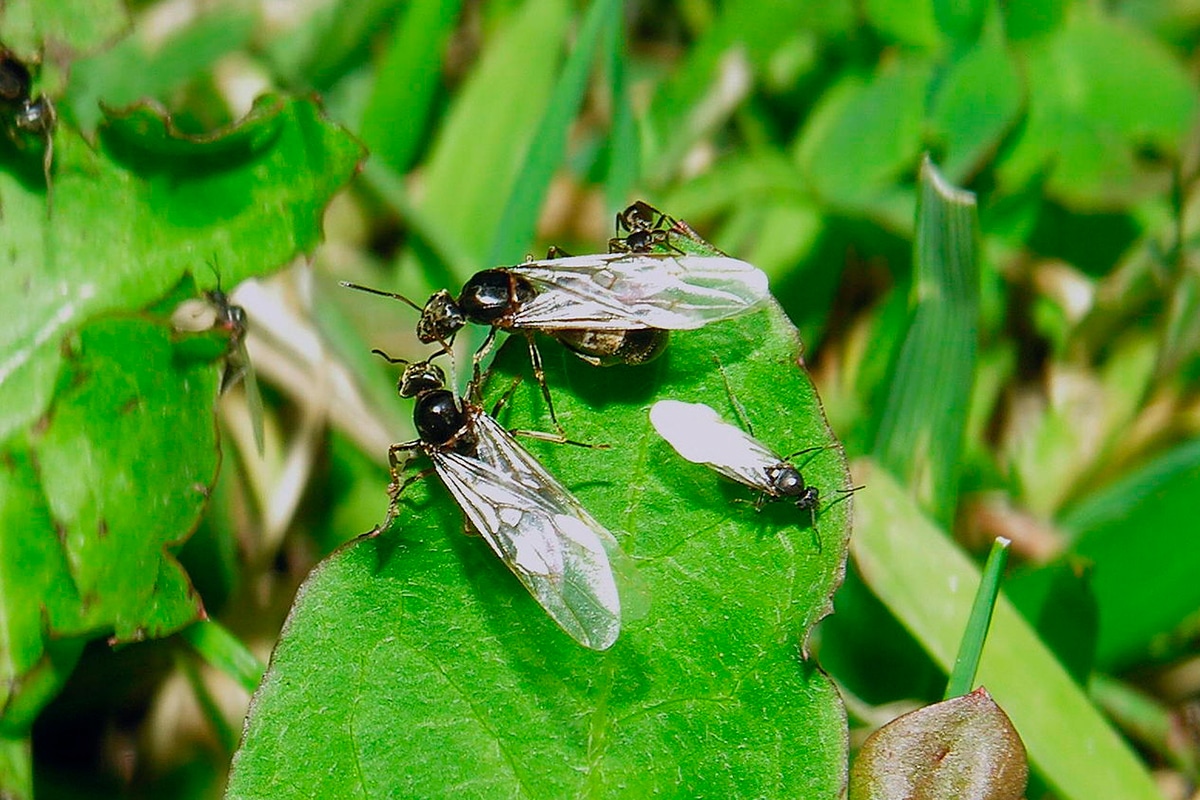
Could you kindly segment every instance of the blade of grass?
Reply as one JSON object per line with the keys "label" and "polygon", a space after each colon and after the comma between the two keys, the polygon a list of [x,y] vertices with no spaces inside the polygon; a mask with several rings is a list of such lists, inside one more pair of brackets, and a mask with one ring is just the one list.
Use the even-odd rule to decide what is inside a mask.
{"label": "blade of grass", "polygon": [[944,699],[965,695],[971,691],[981,655],[991,621],[1009,551],[1010,540],[999,536],[993,544],[977,589],[969,620],[954,662]]}
{"label": "blade of grass", "polygon": [[1126,683],[1097,672],[1090,681],[1089,692],[1099,706],[1103,708],[1130,737],[1195,780],[1198,767],[1198,755],[1189,736],[1181,735],[1180,722],[1174,719],[1171,710],[1151,696]]}
{"label": "blade of grass", "polygon": [[[437,220],[475,264],[450,285],[461,284],[493,250],[506,199],[512,194],[561,68],[560,43],[566,39],[572,12],[565,0],[529,0],[513,7],[497,5],[504,13],[489,32],[483,51],[466,82],[459,89],[422,169],[424,194],[420,206],[428,218]],[[406,256],[398,268],[402,272],[413,265]]]}
{"label": "blade of grass", "polygon": [[375,75],[373,88],[362,120],[361,135],[370,152],[392,169],[403,172],[409,167],[421,143],[438,83],[436,79],[446,43],[458,19],[463,0],[434,0],[410,4],[395,27],[389,48]]}
{"label": "blade of grass", "polygon": [[18,737],[0,736],[0,792],[6,798],[14,798],[14,800],[33,800],[31,739],[27,736]]}
{"label": "blade of grass", "polygon": [[265,665],[238,639],[223,626],[214,620],[208,619],[196,623],[180,632],[181,637],[186,641],[212,666],[231,677],[250,693],[256,689],[266,669]]}
{"label": "blade of grass", "polygon": [[608,160],[605,184],[605,197],[608,210],[615,213],[626,203],[634,186],[640,178],[641,164],[641,154],[635,118],[629,96],[629,88],[626,66],[627,58],[623,26],[617,25],[608,27],[604,50],[608,56],[606,67],[611,96],[612,118],[607,154]]}
{"label": "blade of grass", "polygon": [[176,665],[187,681],[205,718],[209,722],[224,753],[232,754],[238,744],[238,735],[223,715],[219,706],[205,682],[193,658],[176,652]]}
{"label": "blade of grass", "polygon": [[897,476],[901,476],[938,520],[946,524],[952,517],[957,489],[959,455],[967,419],[977,348],[976,341],[979,309],[978,222],[974,195],[948,185],[927,156],[922,164],[917,219],[912,321],[894,367],[891,386],[876,438],[874,455]]}
{"label": "blade of grass", "polygon": [[[1116,731],[1108,724],[1009,601],[1003,597],[997,602],[989,636],[979,666],[978,679],[1008,714],[1025,743],[1032,763],[1063,800],[1089,800],[1100,797],[1119,797],[1125,800],[1158,800],[1161,796],[1144,766]],[[864,483],[870,488],[856,494],[856,526],[850,549],[865,581],[944,670],[949,669],[970,610],[969,588],[979,582],[979,571],[936,525],[929,521],[908,494],[879,465],[866,461],[856,464],[855,483]]]}
{"label": "blade of grass", "polygon": [[533,238],[536,222],[551,179],[563,159],[569,129],[579,110],[587,88],[588,76],[599,45],[621,21],[621,6],[618,0],[595,0],[586,13],[574,48],[568,58],[542,118],[526,153],[522,169],[508,198],[489,252],[488,264],[512,263],[519,260]]}
{"label": "blade of grass", "polygon": [[452,286],[460,282],[455,276],[471,275],[476,269],[474,259],[460,244],[457,238],[441,223],[436,215],[428,213],[420,207],[411,202],[402,177],[382,161],[372,158],[367,161],[363,169],[363,176],[384,201],[395,211],[406,224],[410,232],[422,241],[432,257],[425,259],[424,264],[430,282],[442,286]]}

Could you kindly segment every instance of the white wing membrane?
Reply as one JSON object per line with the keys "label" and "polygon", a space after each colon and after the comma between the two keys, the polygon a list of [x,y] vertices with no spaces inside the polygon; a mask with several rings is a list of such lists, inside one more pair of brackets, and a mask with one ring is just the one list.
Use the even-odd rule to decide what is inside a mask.
{"label": "white wing membrane", "polygon": [[707,466],[730,479],[764,491],[772,492],[771,483],[766,469],[781,463],[780,457],[740,428],[723,420],[713,408],[701,403],[689,403],[673,400],[662,400],[655,403],[650,410],[650,419],[657,432],[686,460]]}
{"label": "white wing membrane", "polygon": [[471,419],[479,439],[478,459],[447,451],[435,451],[430,454],[438,473],[472,524],[548,613],[568,634],[590,649],[603,650],[611,646],[620,632],[621,603],[608,554],[621,551],[614,537],[583,509],[572,495],[511,438],[510,434],[487,415],[479,412]]}
{"label": "white wing membrane", "polygon": [[533,283],[538,295],[522,304],[513,317],[513,326],[537,329],[585,328],[595,330],[624,330],[646,328],[689,330],[745,313],[769,298],[767,275],[749,263],[728,257],[660,254],[617,254],[593,255],[534,261],[507,269]]}

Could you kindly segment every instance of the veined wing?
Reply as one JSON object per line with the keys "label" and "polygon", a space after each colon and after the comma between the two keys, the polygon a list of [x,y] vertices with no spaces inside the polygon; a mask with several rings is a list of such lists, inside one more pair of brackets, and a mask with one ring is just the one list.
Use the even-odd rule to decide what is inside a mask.
{"label": "veined wing", "polygon": [[621,616],[624,621],[640,619],[647,615],[651,604],[650,590],[634,561],[608,530],[591,516],[577,498],[516,441],[512,434],[489,415],[478,409],[472,409],[471,423],[477,435],[476,457],[497,468],[501,473],[515,477],[530,490],[538,494],[561,514],[573,516],[582,521],[591,529],[606,553],[621,599]]}
{"label": "veined wing", "polygon": [[684,458],[694,463],[702,464],[735,481],[764,490],[771,485],[766,469],[781,463],[780,457],[740,428],[722,419],[713,408],[701,403],[689,403],[673,400],[662,400],[655,403],[650,410],[650,419],[657,432]]}
{"label": "veined wing", "polygon": [[568,500],[555,503],[554,490],[534,491],[521,476],[508,473],[500,466],[450,451],[436,451],[430,454],[437,472],[471,523],[557,624],[583,646],[598,650],[608,649],[620,634],[621,603],[603,539],[613,537],[586,513],[576,514],[577,502],[562,490]]}
{"label": "veined wing", "polygon": [[747,312],[769,297],[767,276],[753,265],[730,257],[663,254],[628,254],[616,253],[534,261],[508,268],[512,272],[532,282],[538,295],[523,303],[511,319],[515,327],[552,329],[581,328],[596,330],[623,330],[643,328],[691,330]]}

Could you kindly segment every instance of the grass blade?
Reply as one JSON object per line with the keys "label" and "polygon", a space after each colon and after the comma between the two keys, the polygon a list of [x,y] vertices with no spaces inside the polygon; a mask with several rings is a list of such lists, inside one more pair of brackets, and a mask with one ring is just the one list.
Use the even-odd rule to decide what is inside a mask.
{"label": "grass blade", "polygon": [[922,503],[944,524],[952,517],[958,477],[956,467],[968,413],[976,357],[979,296],[977,256],[978,223],[974,195],[948,185],[927,157],[922,166],[915,249],[914,307],[912,321],[895,364],[890,392],[877,434],[874,452],[879,461],[917,491]]}
{"label": "grass blade", "polygon": [[487,264],[511,263],[519,260],[532,239],[538,215],[552,176],[562,161],[569,129],[578,112],[587,88],[587,79],[599,45],[609,31],[621,23],[621,6],[617,0],[596,0],[587,11],[574,49],[569,56],[527,152],[522,169],[509,196],[493,240]]}
{"label": "grass blade", "polygon": [[1010,540],[1000,537],[994,543],[985,566],[975,597],[970,616],[948,683],[944,700],[964,695],[971,691],[991,621],[1009,551]]}
{"label": "grass blade", "polygon": [[[1007,712],[1026,745],[1031,761],[1062,800],[1088,800],[1099,797],[1119,797],[1125,800],[1159,800],[1158,789],[1135,754],[1106,721],[1007,598],[1000,598],[995,609],[990,635],[979,666],[978,680]],[[884,470],[869,462],[862,462],[855,471],[856,483],[865,483],[870,489],[856,494],[856,526],[850,549],[865,581],[943,669],[949,669],[972,603],[965,588],[978,584],[980,572]]]}

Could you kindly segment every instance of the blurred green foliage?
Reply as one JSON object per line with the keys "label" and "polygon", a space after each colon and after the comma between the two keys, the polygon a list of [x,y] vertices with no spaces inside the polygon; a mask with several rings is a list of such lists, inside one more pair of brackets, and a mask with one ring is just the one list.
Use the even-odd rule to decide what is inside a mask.
{"label": "blurred green foliage", "polygon": [[[1160,2],[687,2],[338,2],[270,4],[6,2],[0,36],[57,105],[52,206],[42,174],[43,141],[6,126],[0,141],[0,209],[9,289],[0,300],[0,665],[7,692],[0,721],[0,785],[14,796],[211,796],[221,793],[247,697],[202,675],[173,637],[112,650],[104,641],[166,636],[207,610],[236,634],[188,638],[244,682],[257,671],[238,639],[266,658],[301,579],[319,559],[376,523],[383,509],[385,443],[412,437],[389,370],[369,350],[417,358],[412,309],[336,289],[337,278],[383,286],[417,299],[553,243],[575,253],[603,251],[615,212],[637,196],[690,223],[723,250],[761,266],[800,336],[825,415],[850,456],[873,456],[846,584],[810,643],[851,702],[851,730],[878,725],[890,703],[938,699],[978,570],[971,564],[999,534],[1013,539],[1013,571],[979,672],[1028,744],[1035,778],[1027,796],[1153,796],[1148,771],[1169,768],[1196,782],[1193,732],[1200,554],[1190,540],[1200,501],[1195,489],[1199,334],[1196,49],[1200,18],[1187,4]],[[807,376],[788,365],[791,334],[780,316],[752,333],[678,340],[664,367],[597,373],[551,352],[552,387],[588,438],[647,443],[641,408],[662,390],[715,400],[725,391],[702,349],[754,366],[733,383],[753,419],[776,420],[781,451],[826,439]],[[816,557],[806,532],[787,529],[795,563],[771,576],[821,573],[802,606],[787,606],[791,637],[763,646],[763,669],[734,671],[766,694],[787,685],[830,745],[810,761],[790,726],[739,751],[745,729],[699,712],[671,735],[704,746],[704,770],[734,763],[748,775],[834,797],[846,732],[827,683],[791,657],[841,576],[836,546]],[[391,620],[413,612],[393,542],[375,565],[361,549],[323,566],[282,640],[318,672],[322,648],[297,636],[315,626],[346,650],[341,695],[303,698],[287,715],[321,702],[353,732],[349,702],[384,702],[400,677],[374,664]],[[237,295],[251,312],[252,351],[267,379],[267,458],[254,455],[236,393],[225,401],[221,457],[213,420],[225,336],[179,333],[171,309],[220,281],[225,289],[278,272],[302,254],[313,262]],[[475,629],[470,654],[492,671],[464,671],[456,688],[529,715],[547,681],[588,681],[589,669],[541,670],[510,630],[493,641]],[[593,769],[585,786],[601,795],[620,770],[602,756],[644,747],[647,762],[670,763],[670,736],[612,744],[622,728],[597,712],[596,686],[653,696],[626,663],[598,667],[588,694],[595,750],[547,749]],[[458,514],[440,499],[432,560],[475,603],[482,586],[513,616],[529,601],[475,540],[458,537]],[[687,568],[712,605],[694,618],[762,600],[743,560],[776,536],[739,532]],[[581,735],[576,698],[537,717],[515,770],[521,795],[554,797],[564,778],[539,771],[537,736]],[[537,452],[571,488],[633,528],[638,495],[608,496],[597,454]],[[719,670],[719,637],[645,637],[648,664]],[[389,764],[473,764],[474,754],[406,750],[384,712],[368,731]],[[973,202],[936,204],[919,178],[926,152],[947,183],[974,192]],[[735,489],[671,464],[673,487],[704,486],[738,519]],[[536,393],[525,385],[512,412],[522,425],[545,426]],[[828,495],[841,474],[832,456],[805,474]],[[835,542],[842,512],[827,502],[817,526]],[[497,359],[505,375],[527,371],[520,347]],[[362,592],[358,616],[321,599]],[[751,782],[720,784],[725,795],[773,793]],[[638,486],[655,475],[644,465],[614,467]],[[278,796],[239,773],[239,796]],[[589,427],[602,411],[619,420],[618,436]],[[504,734],[466,739],[503,752]],[[479,787],[510,787],[480,766]],[[441,637],[461,623],[439,608]],[[291,681],[283,657],[270,691]]]}

